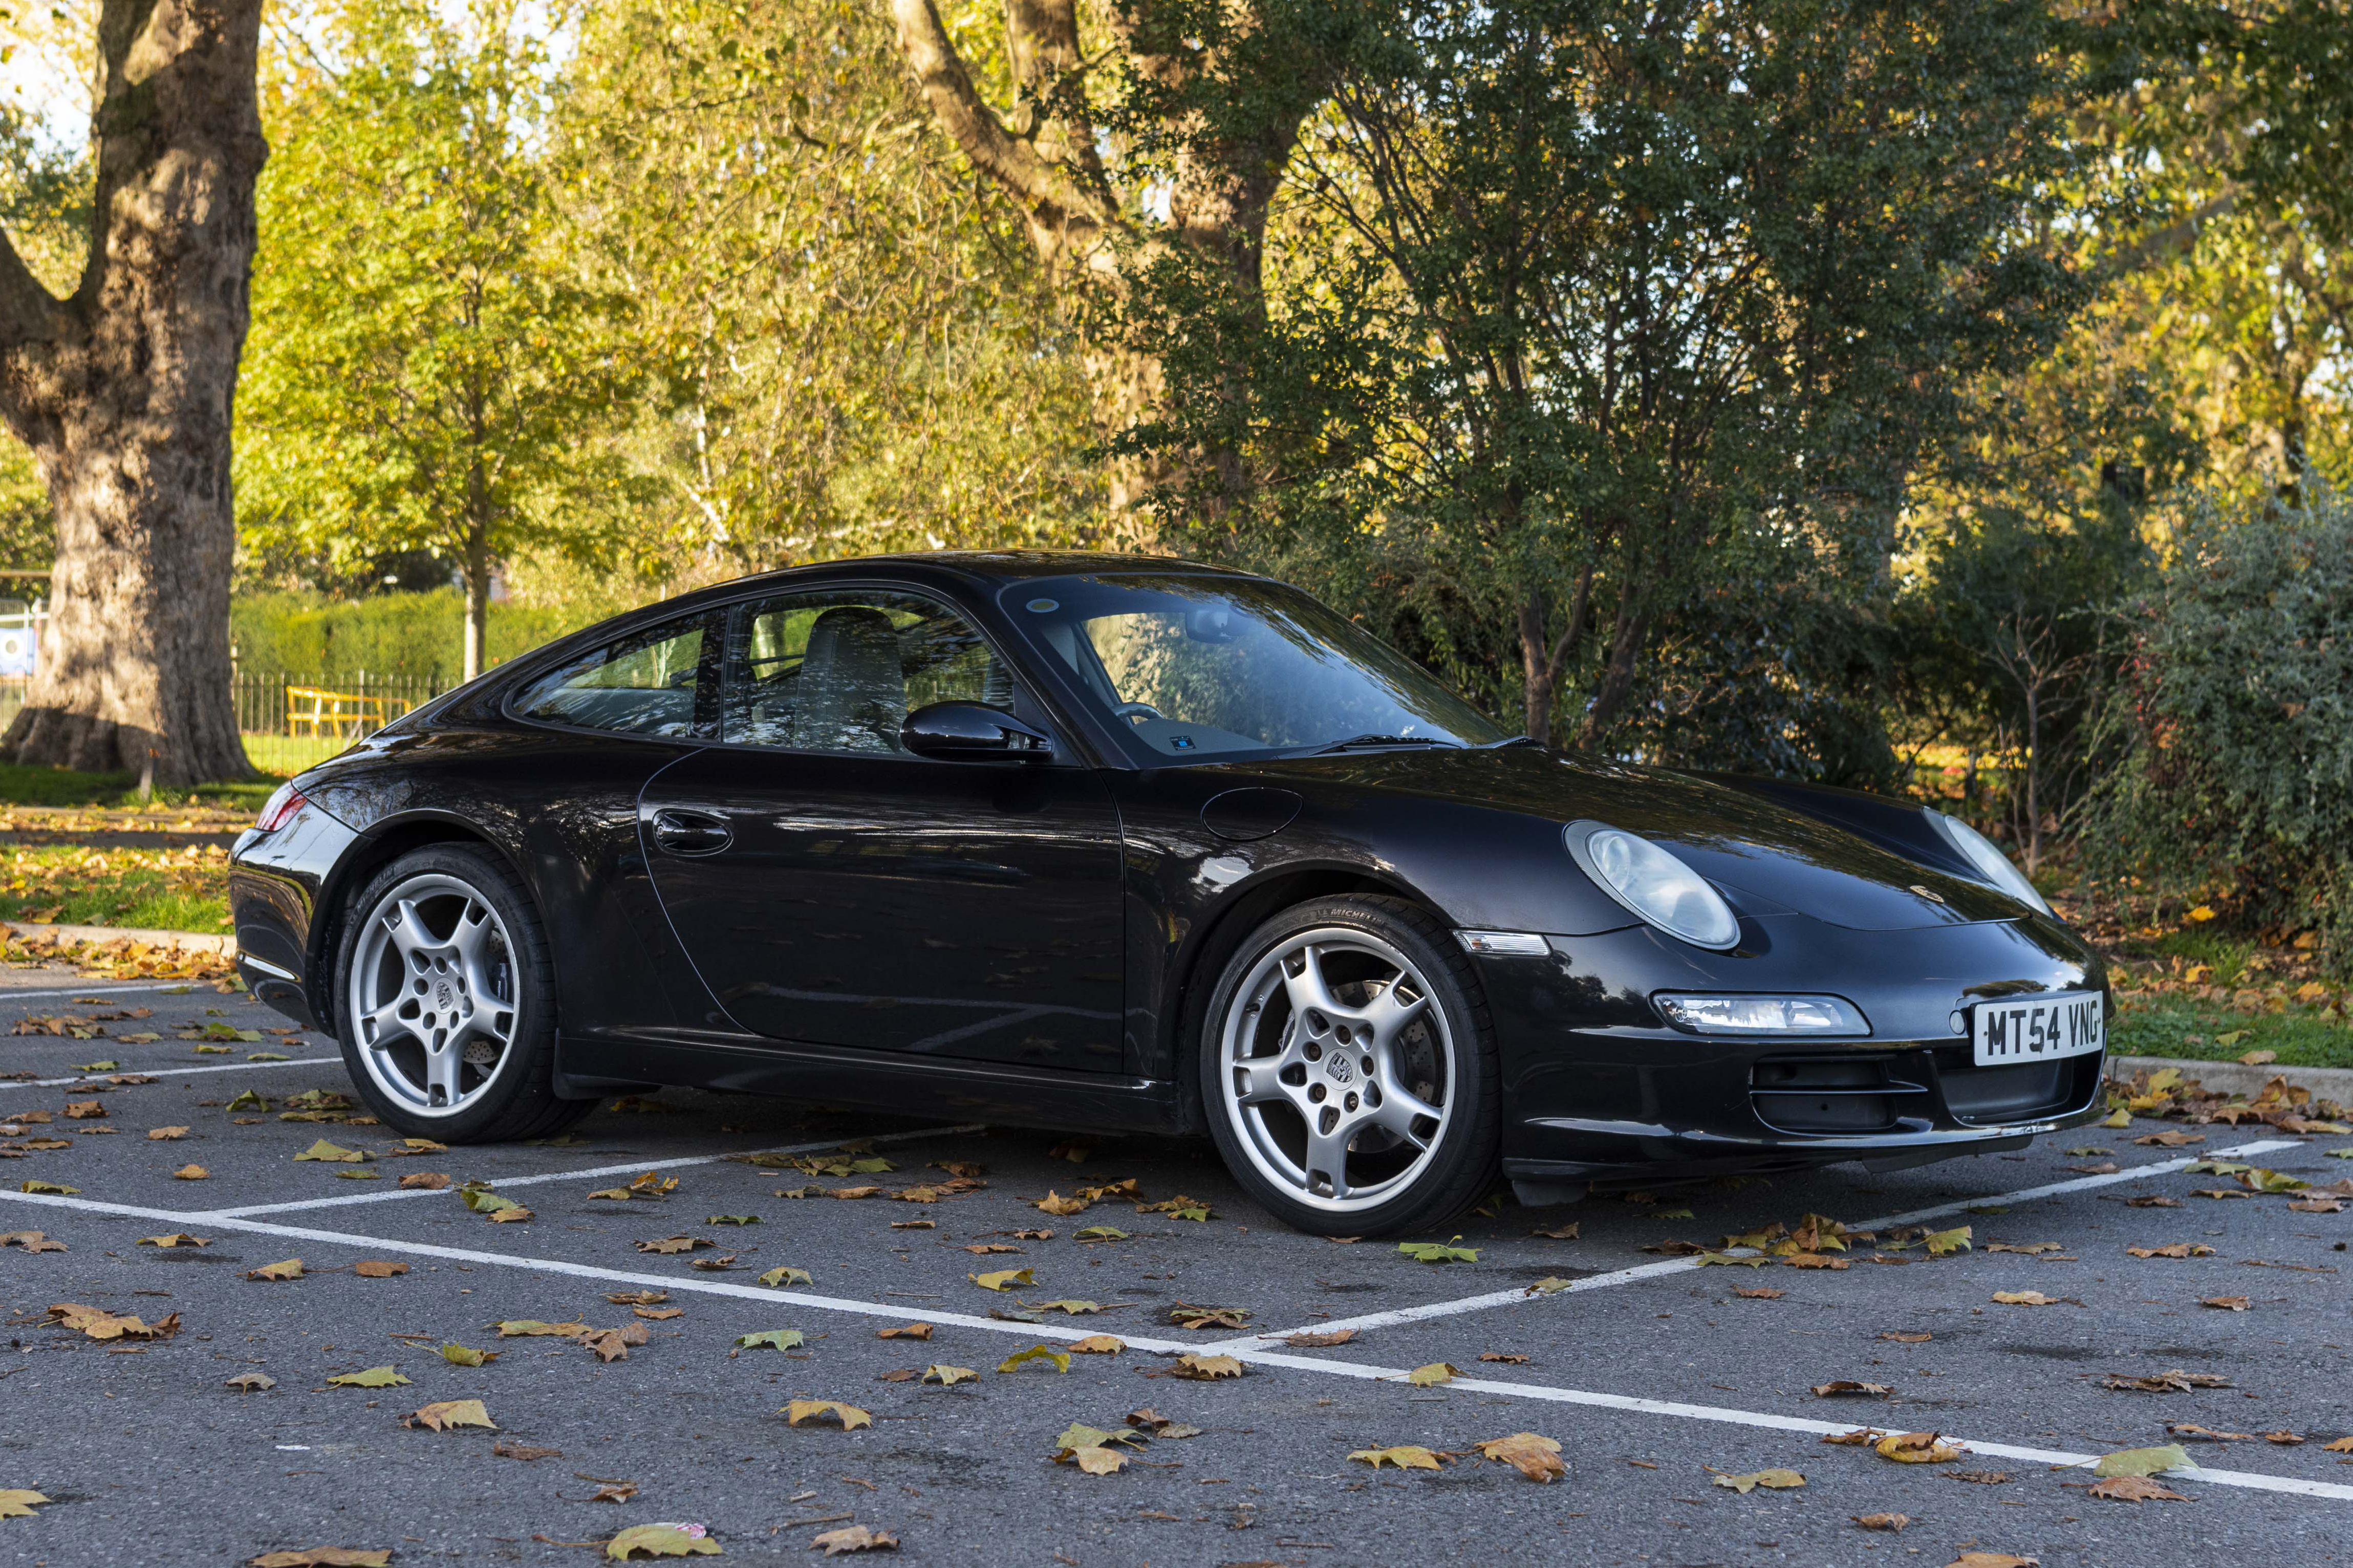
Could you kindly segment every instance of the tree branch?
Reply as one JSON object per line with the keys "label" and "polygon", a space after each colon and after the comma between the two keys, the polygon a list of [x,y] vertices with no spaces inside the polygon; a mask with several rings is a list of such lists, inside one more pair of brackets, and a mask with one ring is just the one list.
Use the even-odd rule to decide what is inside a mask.
{"label": "tree branch", "polygon": [[1008,193],[1040,226],[1055,230],[1102,228],[1105,216],[1053,167],[1038,157],[1029,144],[1012,136],[981,98],[965,66],[948,36],[933,0],[891,0],[899,45],[936,119],[972,163]]}

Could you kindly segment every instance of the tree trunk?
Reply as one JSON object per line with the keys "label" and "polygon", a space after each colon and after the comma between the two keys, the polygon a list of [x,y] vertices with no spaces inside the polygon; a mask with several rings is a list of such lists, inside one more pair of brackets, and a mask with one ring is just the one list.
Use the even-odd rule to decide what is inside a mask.
{"label": "tree trunk", "polygon": [[1650,625],[1650,616],[1633,610],[1630,586],[1619,611],[1602,677],[1581,730],[1579,745],[1594,746],[1616,717],[1631,692],[1635,669]]}
{"label": "tree trunk", "polygon": [[73,296],[53,299],[0,239],[0,414],[36,453],[58,518],[52,617],[26,705],[0,742],[9,761],[98,771],[135,770],[170,785],[248,774],[232,697],[227,603],[236,534],[230,480],[231,414],[237,363],[248,325],[249,274],[255,242],[254,184],[265,156],[254,87],[259,0],[105,0],[98,25],[102,89],[92,128],[99,161],[90,261]]}
{"label": "tree trunk", "polygon": [[480,529],[470,531],[463,567],[465,614],[463,649],[463,679],[470,682],[483,672],[486,660],[486,639],[491,564]]}

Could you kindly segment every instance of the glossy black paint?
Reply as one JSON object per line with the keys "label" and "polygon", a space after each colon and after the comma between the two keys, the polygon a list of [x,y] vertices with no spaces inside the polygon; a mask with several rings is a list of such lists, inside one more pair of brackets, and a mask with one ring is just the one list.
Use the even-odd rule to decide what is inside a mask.
{"label": "glossy black paint", "polygon": [[[1942,1157],[2083,1121],[2096,1110],[2096,1058],[2029,1081],[1972,1068],[1954,1015],[1992,989],[2105,987],[2096,956],[2061,924],[1979,883],[1915,807],[1847,792],[1676,773],[1539,749],[1395,750],[1146,768],[1050,663],[1029,660],[996,605],[1007,581],[1096,570],[1203,570],[1131,558],[1012,554],[894,558],[807,569],[724,585],[578,634],[449,695],[297,781],[312,805],[285,830],[239,841],[231,892],[248,979],[272,1004],[306,1021],[334,1016],[332,970],[351,892],[406,847],[447,837],[490,845],[533,896],[557,959],[565,1091],[678,1082],[1028,1124],[1178,1131],[1202,1125],[1187,1054],[1221,963],[1256,924],[1300,900],[1344,890],[1412,900],[1456,928],[1543,934],[1546,956],[1476,958],[1504,1059],[1506,1171],[1531,1188],[1600,1175]],[[1051,747],[1044,761],[807,752],[554,728],[515,718],[508,699],[538,674],[622,634],[786,588],[834,585],[925,592],[955,604],[1019,672],[1015,714]],[[1563,823],[1596,818],[1664,842],[1718,887],[1741,921],[1738,947],[1720,954],[1688,946],[1640,923],[1577,869],[1560,841]],[[1649,997],[1668,989],[1832,992],[1863,1010],[1870,1037],[1826,1044],[1695,1038],[1666,1026]]]}

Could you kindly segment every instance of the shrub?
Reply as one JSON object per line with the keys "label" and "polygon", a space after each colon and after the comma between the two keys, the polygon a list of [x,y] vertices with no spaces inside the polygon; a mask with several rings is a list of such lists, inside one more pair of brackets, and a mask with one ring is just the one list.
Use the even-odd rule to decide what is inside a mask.
{"label": "shrub", "polygon": [[2307,476],[2297,496],[2228,507],[2209,500],[2189,510],[2157,588],[2126,607],[2126,659],[2102,730],[2108,771],[2092,799],[2085,848],[2103,867],[2209,889],[2239,924],[2316,931],[2331,968],[2353,969],[2353,503]]}
{"label": "shrub", "polygon": [[[231,633],[240,670],[268,676],[345,678],[363,670],[380,676],[410,676],[454,686],[462,669],[463,595],[454,587],[418,593],[388,593],[352,601],[334,601],[298,591],[242,594],[233,602]],[[565,606],[493,604],[489,612],[487,656],[493,666],[599,617],[595,611]]]}

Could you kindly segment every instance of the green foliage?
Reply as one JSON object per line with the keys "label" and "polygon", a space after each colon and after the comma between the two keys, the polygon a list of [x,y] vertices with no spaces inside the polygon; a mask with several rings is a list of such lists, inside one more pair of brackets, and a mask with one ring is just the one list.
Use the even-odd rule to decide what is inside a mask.
{"label": "green foliage", "polygon": [[[362,671],[376,675],[408,675],[454,684],[462,668],[463,595],[454,588],[414,594],[385,594],[352,601],[334,601],[314,593],[293,591],[248,593],[231,601],[231,639],[241,672],[303,679],[346,676]],[[489,608],[487,664],[496,665],[599,618],[602,607],[494,604]]]}
{"label": "green foliage", "polygon": [[1174,411],[1124,438],[1127,449],[1190,457],[1186,480],[1159,498],[1166,522],[1218,518],[1197,547],[1284,562],[1354,607],[1382,600],[1399,638],[1494,707],[1518,706],[1532,734],[1569,723],[1581,742],[1679,761],[1707,719],[1755,715],[1712,762],[1854,776],[1887,771],[1873,717],[1883,564],[1910,473],[1961,427],[1953,379],[2030,358],[2049,342],[2084,287],[2037,228],[2050,215],[2049,177],[2063,164],[2064,41],[2042,8],[2010,4],[1887,5],[1771,0],[1693,11],[1670,26],[1633,0],[1417,0],[1336,41],[1324,64],[1336,88],[1288,173],[1262,298],[1177,253],[1146,271],[1132,331],[1168,367]]}
{"label": "green foliage", "polygon": [[340,70],[288,59],[267,100],[274,149],[258,195],[267,242],[255,278],[255,327],[240,390],[239,504],[248,543],[285,558],[322,557],[338,570],[386,551],[427,548],[465,574],[472,604],[483,603],[492,563],[536,544],[595,555],[624,530],[640,484],[582,437],[628,402],[641,374],[622,331],[630,305],[621,288],[563,247],[541,140],[557,88],[548,54],[507,0],[481,0],[453,23],[416,0],[353,0],[329,16],[329,52],[347,58]]}
{"label": "green foliage", "polygon": [[1050,304],[1017,216],[951,154],[899,58],[885,10],[856,0],[619,0],[587,16],[556,128],[556,160],[581,260],[624,279],[638,307],[636,349],[659,383],[596,447],[649,481],[620,553],[649,574],[684,562],[704,575],[886,550],[1065,544],[1088,536],[1101,500],[1076,346]]}
{"label": "green foliage", "polygon": [[2111,752],[2084,840],[2094,867],[2216,889],[2218,907],[2242,925],[2318,931],[2327,962],[2340,973],[2353,968],[2353,502],[2309,476],[2295,495],[2226,505],[2204,500],[2186,510],[2162,581],[2130,606],[2123,623],[2129,643],[2121,685],[2104,719]]}

